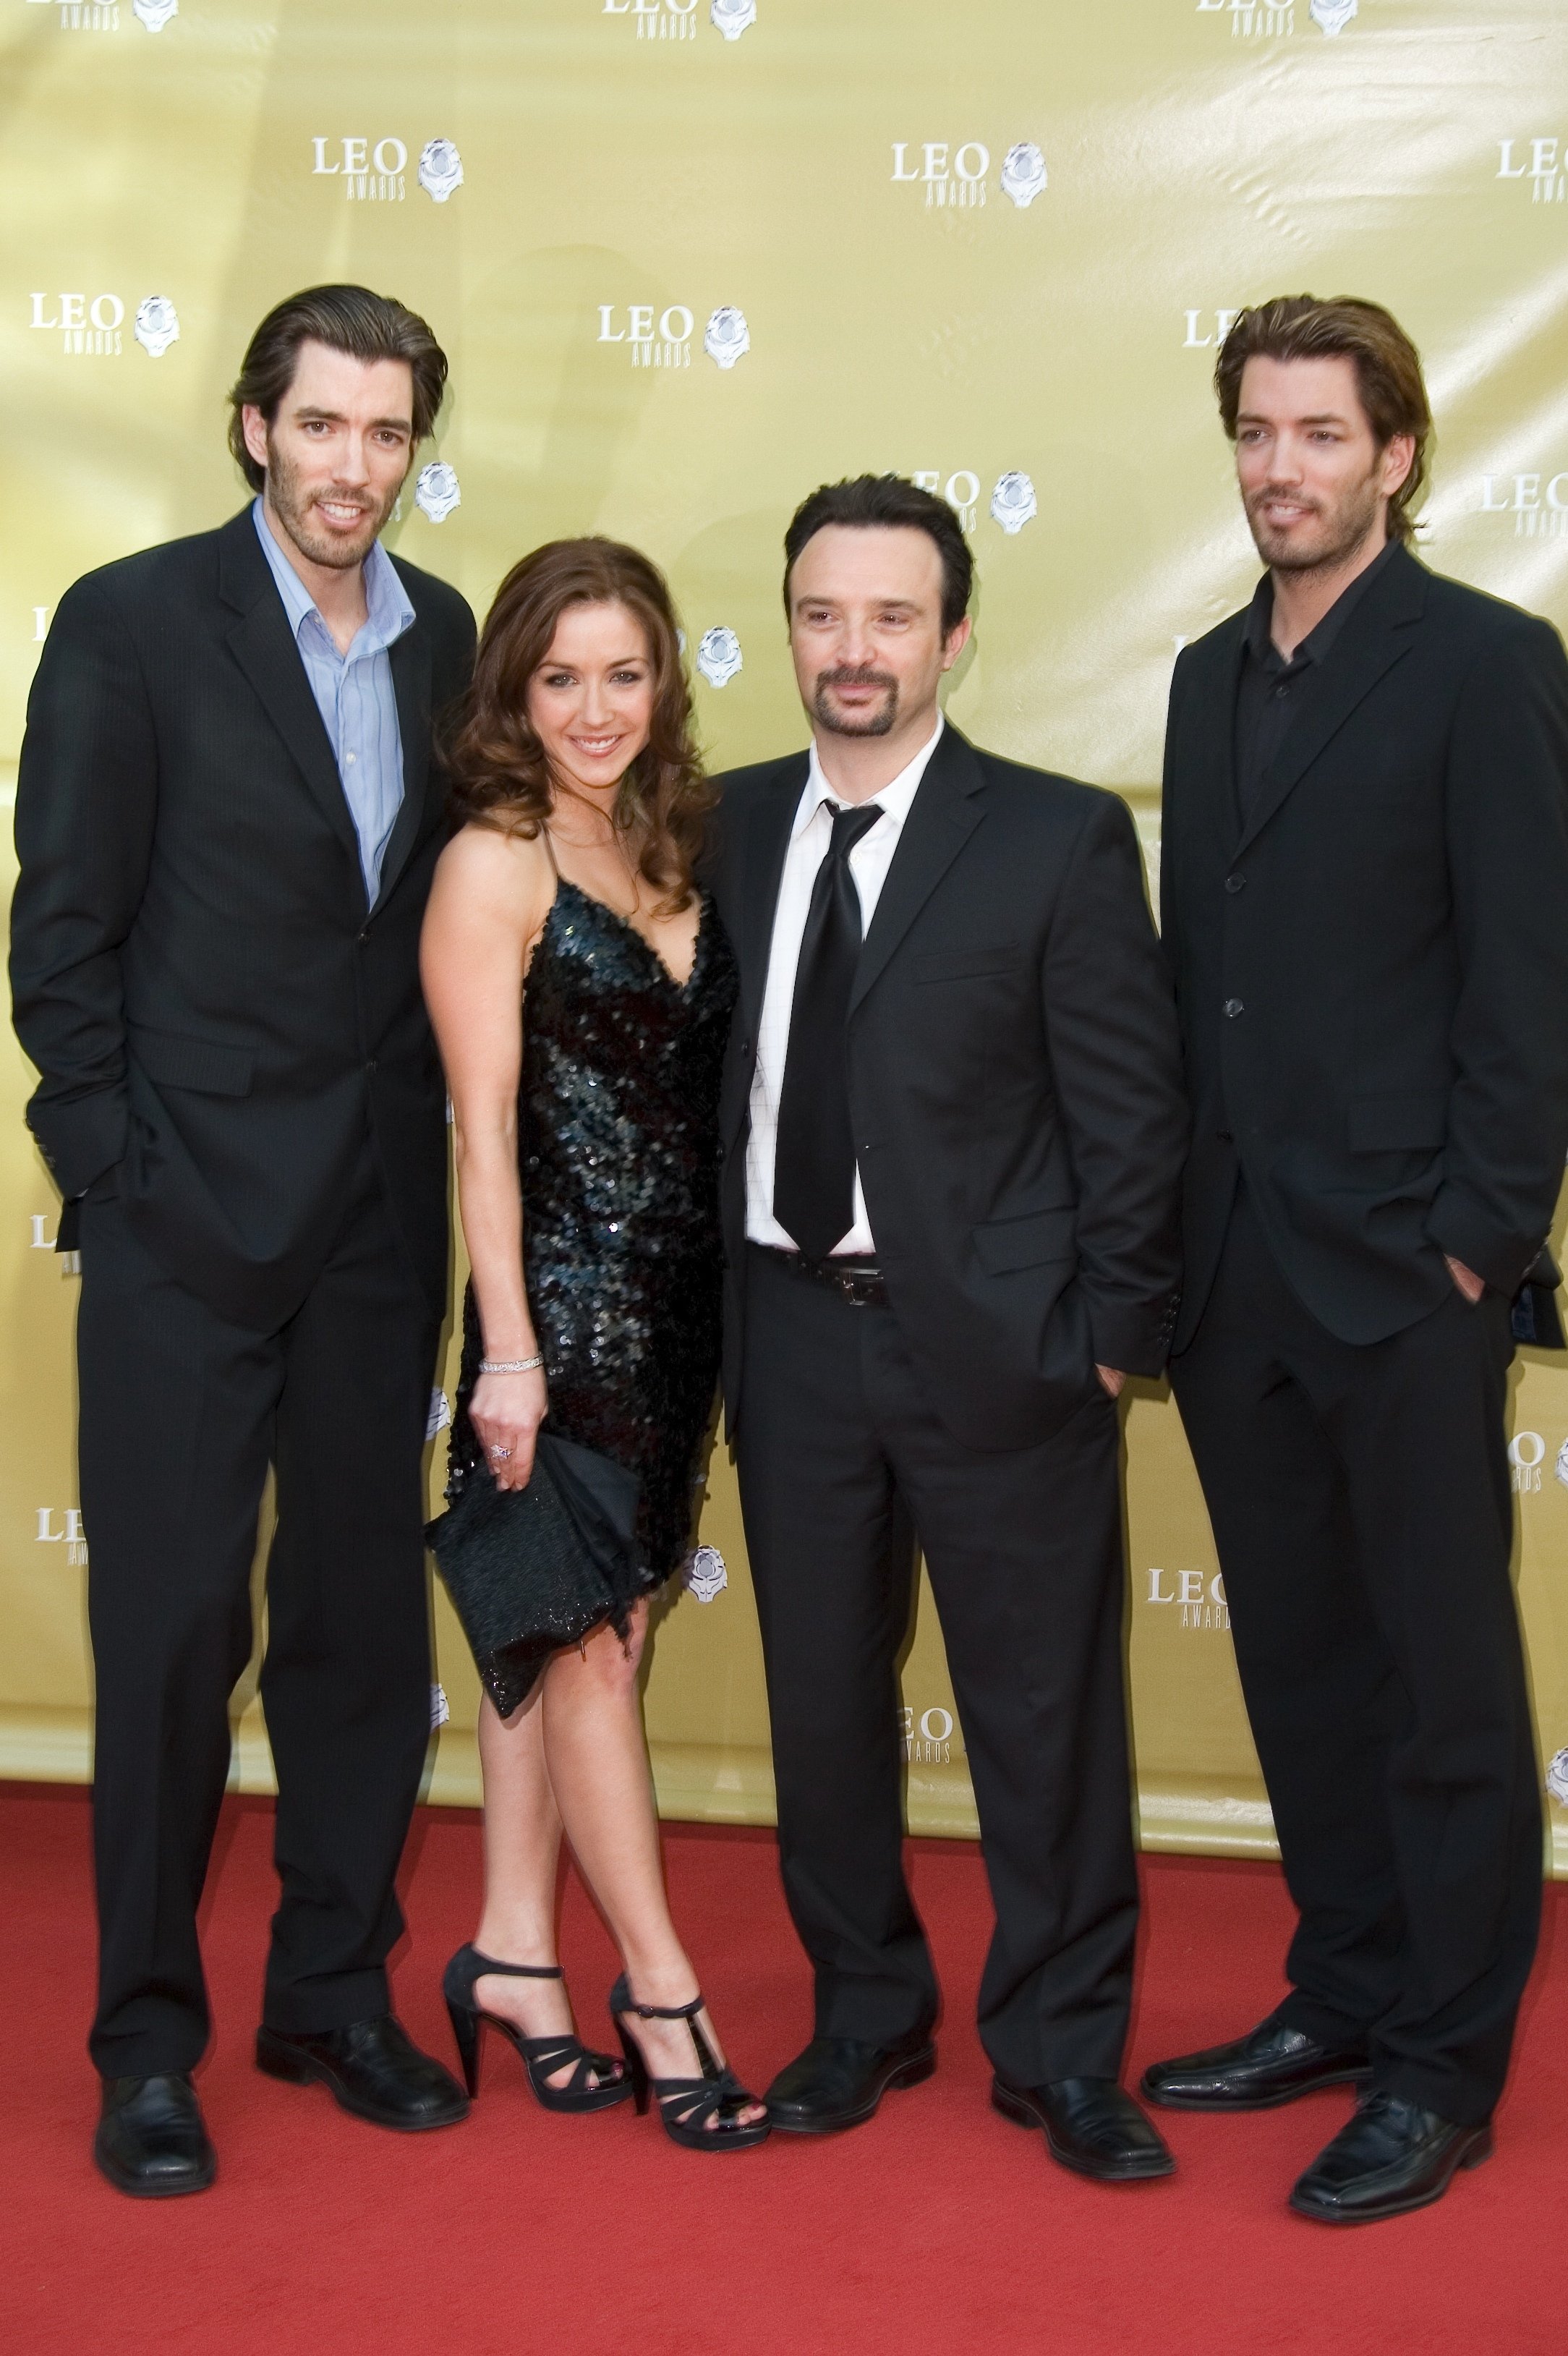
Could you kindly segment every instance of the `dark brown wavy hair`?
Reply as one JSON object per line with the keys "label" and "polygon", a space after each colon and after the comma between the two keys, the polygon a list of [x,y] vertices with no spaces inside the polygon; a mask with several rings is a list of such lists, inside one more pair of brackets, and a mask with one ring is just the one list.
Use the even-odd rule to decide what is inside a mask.
{"label": "dark brown wavy hair", "polygon": [[657,914],[671,916],[689,905],[713,795],[693,741],[691,701],[670,593],[660,571],[637,550],[601,536],[546,543],[520,561],[503,580],[481,634],[474,679],[449,742],[446,759],[453,818],[535,839],[550,811],[556,789],[545,752],[528,717],[528,688],[547,657],[562,614],[573,605],[620,603],[644,628],[654,672],[655,692],[650,739],[622,779],[613,816],[619,831],[642,837],[636,872],[661,895]]}

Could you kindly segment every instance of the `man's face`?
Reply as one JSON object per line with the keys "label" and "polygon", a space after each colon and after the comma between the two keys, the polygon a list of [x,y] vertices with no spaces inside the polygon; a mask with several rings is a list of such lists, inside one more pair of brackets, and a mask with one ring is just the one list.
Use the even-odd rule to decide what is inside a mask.
{"label": "man's face", "polygon": [[795,562],[788,583],[791,651],[802,700],[818,728],[845,737],[880,737],[933,706],[941,677],[955,661],[970,633],[968,618],[945,634],[942,623],[943,564],[938,546],[926,531],[912,527],[828,525],[812,536]]}
{"label": "man's face", "polygon": [[1413,442],[1399,434],[1380,449],[1361,402],[1355,364],[1346,356],[1282,361],[1255,356],[1243,369],[1236,431],[1236,471],[1247,517],[1260,556],[1281,573],[1331,569],[1353,557],[1371,538],[1386,539],[1386,501],[1404,482],[1413,459]]}
{"label": "man's face", "polygon": [[293,543],[312,562],[338,571],[359,565],[391,513],[413,455],[411,369],[403,360],[362,361],[309,339],[300,348],[293,380],[270,426],[259,410],[249,405],[241,412],[246,447],[267,473],[266,502]]}

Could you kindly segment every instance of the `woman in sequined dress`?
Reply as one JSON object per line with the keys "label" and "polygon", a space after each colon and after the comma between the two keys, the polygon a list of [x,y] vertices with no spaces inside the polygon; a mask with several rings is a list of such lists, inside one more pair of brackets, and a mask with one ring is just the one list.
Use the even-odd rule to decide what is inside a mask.
{"label": "woman in sequined dress", "polygon": [[[549,544],[523,561],[503,582],[481,638],[474,688],[451,757],[458,830],[439,864],[423,937],[423,980],[453,1104],[460,1208],[472,1270],[453,1446],[453,1476],[526,1487],[540,1422],[639,1475],[641,1557],[649,1595],[686,1561],[716,1393],[720,1298],[717,1097],[736,972],[718,916],[693,881],[709,797],[691,746],[689,700],[668,592],[657,570],[634,550],[595,538]],[[621,1631],[608,1623],[551,1659],[526,1703],[504,1722],[486,1697],[478,1727],[485,1787],[485,1892],[475,1942],[452,1960],[444,1987],[471,2083],[482,2019],[517,2043],[536,2094],[551,2109],[599,2109],[652,2081],[667,2131],[700,2149],[735,2149],[766,2135],[766,2113],[731,2076],[667,1911],[637,1687],[647,1595]],[[554,1957],[556,1866],[562,1828],[627,1966],[613,1999],[626,2063],[583,2051]]]}

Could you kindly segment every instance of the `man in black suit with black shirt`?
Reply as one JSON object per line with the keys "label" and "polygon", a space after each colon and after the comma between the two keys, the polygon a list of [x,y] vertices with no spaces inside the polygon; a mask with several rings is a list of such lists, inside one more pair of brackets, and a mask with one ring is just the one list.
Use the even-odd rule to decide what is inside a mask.
{"label": "man in black suit with black shirt", "polygon": [[930,2074],[938,1989],[902,1870],[896,1659],[909,1622],[917,1541],[931,1574],[968,1756],[997,1921],[979,2002],[997,2109],[1045,2135],[1059,2161],[1107,2181],[1168,2173],[1164,2144],[1121,2085],[1136,1912],[1123,1687],[1124,1574],[1116,1397],[1126,1373],[1160,1371],[1175,1314],[1178,1183],[1186,1134],[1172,1012],[1129,812],[1117,797],[978,751],[942,717],[937,690],[969,637],[970,553],[951,509],[900,477],[859,477],[807,498],[786,534],[785,609],[812,747],[722,780],[716,890],[741,975],[722,1110],[728,1287],[725,1388],[766,1658],[784,1879],[795,1925],[816,1968],[816,2036],[768,2091],[775,2127],[821,2133],[869,2119],[884,2092]]}
{"label": "man in black suit with black shirt", "polygon": [[151,2198],[201,2190],[216,2167],[190,2078],[210,2025],[195,1919],[231,1752],[227,1701],[251,1648],[249,1579],[268,1462],[277,1473],[262,1697],[278,1781],[276,1860],[281,1879],[256,2059],[274,2077],[325,2082],[347,2110],[389,2127],[435,2127],[464,2115],[463,2094],[390,2015],[385,1962],[401,1927],[393,1884],[429,1741],[430,1676],[421,1460],[447,1275],[445,1092],[417,980],[418,937],[432,865],[446,832],[432,722],[467,681],[474,619],[454,590],[383,551],[378,539],[442,400],[447,362],[422,319],[362,287],[322,286],[282,303],[257,329],[232,398],[231,445],[257,498],[220,530],[150,551],[84,577],[61,600],[36,676],[19,773],[11,972],[16,1031],[41,1076],[27,1118],[66,1200],[60,1242],[80,1242],[80,1459],[96,1687],[94,1834],[101,1951],[91,2054],[105,2083],[94,2157],[119,2190]]}
{"label": "man in black suit with black shirt", "polygon": [[1514,1339],[1560,1340],[1545,1247],[1568,1150],[1568,660],[1548,624],[1425,570],[1410,550],[1430,422],[1417,352],[1380,305],[1297,296],[1243,312],[1221,352],[1216,384],[1251,529],[1268,570],[1251,605],[1179,655],[1171,695],[1162,861],[1164,939],[1176,978],[1195,1132],[1185,1196],[1185,1287],[1171,1374],[1215,1529],[1244,1692],[1299,1921],[1284,2004],[1243,2039],[1151,2069],[1144,2091],[1172,2107],[1262,2108],[1337,2082],[1358,2088],[1357,2112],[1295,2186],[1292,2206],[1325,2222],[1384,2219],[1440,2198],[1456,2169],[1484,2160],[1537,1933],[1542,1860],[1538,1774],[1509,1565],[1512,1515],[1503,1412]]}

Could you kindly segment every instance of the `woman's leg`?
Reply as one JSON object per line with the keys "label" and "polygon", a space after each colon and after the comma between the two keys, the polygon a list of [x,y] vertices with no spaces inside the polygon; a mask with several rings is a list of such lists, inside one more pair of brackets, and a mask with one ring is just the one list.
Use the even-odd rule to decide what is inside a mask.
{"label": "woman's leg", "polygon": [[[520,1965],[553,1965],[557,1960],[555,1928],[556,1879],[561,1826],[544,1761],[542,1678],[525,1706],[504,1722],[486,1696],[482,1702],[477,1731],[484,1782],[485,1889],[482,1913],[474,1944],[482,1954]],[[475,1983],[475,2000],[482,2008],[511,2022],[527,2037],[572,2034],[571,2007],[563,1983],[485,1975]],[[551,2085],[567,2084],[574,2065],[569,2063],[550,2075]]]}
{"label": "woman's leg", "polygon": [[[645,1631],[646,1605],[634,1613],[630,1642],[624,1648],[607,1626],[591,1636],[581,1649],[556,1655],[544,1679],[543,1744],[550,1784],[573,1854],[609,1923],[624,1958],[631,1994],[644,2004],[677,2005],[689,2001],[700,1984],[675,1931],[668,1909],[637,1686],[637,1669]],[[653,2076],[688,2077],[695,2075],[694,2047],[686,2023],[637,2020],[635,2029]],[[701,2024],[717,2055],[724,2058],[706,2012]]]}

